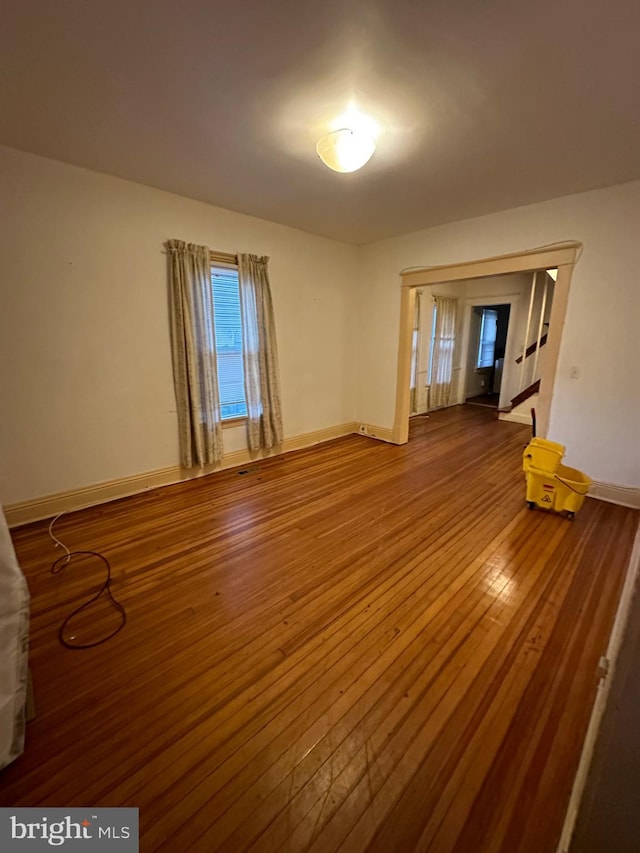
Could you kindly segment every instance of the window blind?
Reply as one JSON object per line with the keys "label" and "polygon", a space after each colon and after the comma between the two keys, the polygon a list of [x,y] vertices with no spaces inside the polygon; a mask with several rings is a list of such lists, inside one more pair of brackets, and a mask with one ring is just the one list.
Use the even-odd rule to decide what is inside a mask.
{"label": "window blind", "polygon": [[214,321],[216,342],[217,364],[221,411],[222,420],[247,415],[244,384],[243,346],[238,277],[237,269],[212,266],[211,273],[214,307]]}

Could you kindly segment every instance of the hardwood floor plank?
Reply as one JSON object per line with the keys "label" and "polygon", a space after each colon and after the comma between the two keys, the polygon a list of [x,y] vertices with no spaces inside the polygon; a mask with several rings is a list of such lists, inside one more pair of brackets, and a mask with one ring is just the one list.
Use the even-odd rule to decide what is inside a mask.
{"label": "hardwood floor plank", "polygon": [[[356,436],[253,464],[244,476],[230,470],[64,516],[56,523],[56,535],[71,548],[101,550],[113,564],[113,592],[128,610],[126,629],[101,647],[81,652],[64,649],[56,640],[63,617],[102,582],[98,564],[78,563],[54,578],[47,569],[56,556],[44,521],[12,532],[32,593],[31,661],[39,716],[29,725],[26,754],[0,775],[0,803],[14,805],[134,805],[140,807],[142,851],[386,851],[553,851],[556,843],[596,688],[598,661],[606,646],[638,520],[638,512],[589,500],[574,521],[526,509],[520,454],[528,438],[526,427],[500,422],[479,407],[457,407],[412,420],[409,445],[398,447]],[[104,608],[73,630],[95,637],[113,625],[114,614]]]}
{"label": "hardwood floor plank", "polygon": [[[448,661],[440,681],[431,686],[402,729],[396,732],[392,747],[377,755],[378,765],[382,767],[386,785],[378,795],[378,810],[395,801],[399,790],[405,789],[398,825],[394,827],[393,815],[385,824],[385,833],[377,840],[375,849],[390,849],[394,839],[401,839],[403,844],[396,849],[408,849],[407,829],[402,827],[408,815],[403,810],[410,806],[410,818],[425,813],[422,798],[430,789],[429,778],[437,775],[441,764],[453,749],[464,751],[463,732],[460,727],[466,724],[476,696],[473,690],[475,684],[479,698],[487,697],[487,683],[495,688],[501,683],[493,671],[512,650],[512,646],[504,641],[504,631],[515,627],[515,622],[495,618],[506,606],[499,596],[494,598],[494,607],[476,628],[474,643],[467,643],[468,632],[462,637],[462,644],[456,656]],[[348,801],[341,804],[342,819],[329,828],[332,840],[335,833],[349,829],[356,809]],[[349,837],[351,842],[365,837],[375,827],[366,812]],[[528,581],[533,585],[544,566],[544,558],[540,558],[538,566],[533,565]],[[530,594],[525,580],[528,605],[533,605],[537,599]],[[415,775],[422,765],[425,778],[417,781]],[[530,552],[524,551],[522,559],[527,560]],[[323,841],[321,836],[316,846],[319,850]],[[403,757],[407,752],[410,756],[408,760]],[[395,796],[389,797],[389,792],[395,792]],[[555,547],[553,540],[548,547]],[[418,798],[413,805],[412,798]]]}
{"label": "hardwood floor plank", "polygon": [[[422,602],[417,601],[417,617],[409,613],[408,626],[394,614],[384,637],[384,643],[392,642],[376,659],[376,667],[374,671],[372,667],[363,671],[352,666],[349,671],[358,673],[358,678],[354,685],[357,693],[362,693],[368,681],[373,681],[374,689],[385,684],[384,672],[392,671],[396,660],[400,653],[411,644],[415,648],[415,637],[424,634],[424,625],[428,623],[433,628],[437,623],[436,608],[426,609]],[[332,716],[336,713],[339,707],[347,698],[349,690],[345,688],[340,690],[340,694],[347,694],[338,696],[333,700],[331,708]],[[318,758],[318,742],[315,736],[311,739],[314,746],[314,758]],[[332,739],[335,739],[337,731],[337,722],[331,724]],[[372,699],[367,695],[365,699],[367,705],[372,705]],[[220,827],[216,826],[215,831],[218,836],[222,837]],[[206,804],[208,815],[211,802]],[[344,687],[345,681],[338,682]],[[261,794],[261,799],[265,793],[264,789]],[[408,658],[405,652],[403,659]],[[389,663],[386,671],[383,668]],[[191,827],[196,825],[192,820]],[[382,670],[383,676],[378,675]],[[475,578],[474,583],[479,583]],[[306,753],[307,749],[301,748]]]}

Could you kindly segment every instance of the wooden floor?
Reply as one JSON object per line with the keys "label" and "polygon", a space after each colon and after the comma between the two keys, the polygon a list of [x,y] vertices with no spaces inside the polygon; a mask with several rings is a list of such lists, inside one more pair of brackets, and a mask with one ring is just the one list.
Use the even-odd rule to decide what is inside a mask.
{"label": "wooden floor", "polygon": [[[71,548],[101,550],[113,563],[115,594],[127,608],[128,624],[114,639],[90,651],[67,651],[56,640],[59,623],[100,576],[100,569],[83,563],[54,578],[47,570],[55,552],[42,522],[13,532],[16,547],[32,591],[32,665],[38,718],[29,725],[26,754],[0,776],[1,805],[127,805],[140,807],[141,851],[392,851],[492,851],[544,853],[555,851],[591,706],[637,523],[637,512],[589,499],[574,521],[526,509],[521,455],[528,428],[496,420],[493,412],[477,407],[459,407],[412,420],[410,444],[400,448],[356,435],[254,465],[244,474],[228,471],[62,517],[55,531]],[[78,640],[88,640],[114,623],[107,609],[74,630]]]}
{"label": "wooden floor", "polygon": [[467,398],[466,403],[469,405],[478,405],[496,409],[499,405],[499,399],[500,395],[496,393],[488,392]]}

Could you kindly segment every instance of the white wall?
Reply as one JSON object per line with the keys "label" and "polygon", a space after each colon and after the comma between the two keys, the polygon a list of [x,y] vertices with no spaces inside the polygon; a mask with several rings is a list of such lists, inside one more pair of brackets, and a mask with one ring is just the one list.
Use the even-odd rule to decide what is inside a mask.
{"label": "white wall", "polygon": [[[0,286],[0,372],[0,500],[7,504],[179,464],[178,443],[168,327],[165,239],[178,238],[230,252],[242,251],[269,255],[280,361],[285,437],[289,437],[354,420],[354,327],[358,250],[354,247],[131,183],[10,149],[0,148],[0,253],[3,259]],[[244,447],[243,429],[224,432],[226,451]]]}
{"label": "white wall", "polygon": [[[640,218],[640,181],[568,197],[380,241],[361,248],[361,297],[358,348],[358,419],[390,429],[394,419],[400,296],[399,272],[405,267],[445,264],[514,252],[569,239],[581,240],[585,247],[573,277],[553,399],[549,436],[568,445],[566,463],[584,470],[597,480],[624,485],[640,486],[640,454],[637,447],[640,434],[640,397],[636,373],[640,354],[640,307],[638,222]],[[569,378],[573,365],[580,369],[579,379]]]}
{"label": "white wall", "polygon": [[463,365],[463,374],[460,378],[460,385],[461,389],[458,402],[462,402],[463,400],[491,390],[487,384],[488,375],[487,371],[477,372],[476,365],[477,348],[474,343],[479,340],[481,321],[480,309],[463,304],[464,312],[464,322],[466,329],[466,361]]}
{"label": "white wall", "polygon": [[[567,461],[601,481],[640,486],[640,397],[637,386],[640,246],[636,233],[640,210],[640,182],[632,183],[418,232],[358,248],[121,180],[0,147],[0,249],[3,261],[0,283],[0,500],[9,504],[83,486],[173,466],[178,462],[177,432],[167,320],[165,239],[176,237],[224,251],[247,251],[269,255],[280,353],[285,431],[287,437],[355,420],[390,428],[394,418],[401,269],[408,266],[447,263],[496,255],[568,239],[582,240],[585,248],[574,275],[551,415],[550,436],[568,445]],[[242,430],[225,431],[225,447],[228,452],[244,446]],[[573,365],[579,368],[579,379],[569,379]]]}

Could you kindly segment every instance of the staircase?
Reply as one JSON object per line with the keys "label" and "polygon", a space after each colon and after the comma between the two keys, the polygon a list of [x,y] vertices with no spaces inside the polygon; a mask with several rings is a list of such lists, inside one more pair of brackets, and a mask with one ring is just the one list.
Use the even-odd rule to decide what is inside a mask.
{"label": "staircase", "polygon": [[[541,350],[546,345],[548,336],[545,328],[549,325],[543,321],[546,310],[552,296],[552,288],[554,281],[545,269],[534,273],[531,289],[528,317],[524,339],[523,352],[515,361],[515,365],[520,365],[520,391],[512,398],[509,406],[498,411],[499,419],[522,423],[531,424],[531,409],[535,407],[540,387],[541,366],[539,360]],[[527,344],[531,339],[533,333],[534,341]],[[538,289],[541,283],[542,290]]]}
{"label": "staircase", "polygon": [[539,392],[540,385],[540,381],[539,379],[517,394],[511,401],[510,411],[523,403]]}
{"label": "staircase", "polygon": [[[537,342],[533,342],[527,349],[525,354],[525,358],[527,358],[535,353],[536,347]],[[539,348],[545,345],[547,341],[547,333],[544,333],[540,339],[539,344]],[[523,360],[523,356],[521,354],[516,360],[516,364],[521,364]]]}

